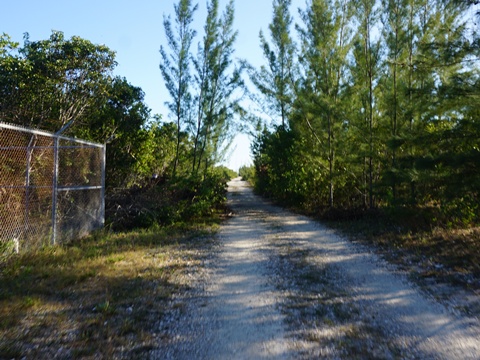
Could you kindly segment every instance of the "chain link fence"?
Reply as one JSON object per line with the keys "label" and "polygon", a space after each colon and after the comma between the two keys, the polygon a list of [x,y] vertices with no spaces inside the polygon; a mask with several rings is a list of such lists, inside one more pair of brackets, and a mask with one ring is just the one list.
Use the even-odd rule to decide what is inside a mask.
{"label": "chain link fence", "polygon": [[105,159],[105,146],[97,144],[3,123],[0,123],[0,241],[3,247],[13,246],[17,252],[26,249],[38,247],[44,245],[64,242],[87,235],[92,230],[102,227],[104,223]]}

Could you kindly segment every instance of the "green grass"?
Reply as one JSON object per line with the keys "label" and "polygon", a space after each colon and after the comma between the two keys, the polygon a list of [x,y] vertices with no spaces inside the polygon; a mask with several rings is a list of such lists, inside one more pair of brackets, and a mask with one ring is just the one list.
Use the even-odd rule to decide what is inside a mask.
{"label": "green grass", "polygon": [[213,243],[214,222],[206,224],[181,225],[111,234],[102,231],[76,242],[3,257],[0,266],[0,358],[46,358],[55,355],[57,350],[62,347],[67,351],[66,357],[84,357],[107,358],[125,356],[124,352],[139,344],[149,347],[158,345],[153,334],[158,331],[155,326],[167,309],[169,300],[173,294],[186,289],[181,277],[188,266],[198,265],[208,246]]}

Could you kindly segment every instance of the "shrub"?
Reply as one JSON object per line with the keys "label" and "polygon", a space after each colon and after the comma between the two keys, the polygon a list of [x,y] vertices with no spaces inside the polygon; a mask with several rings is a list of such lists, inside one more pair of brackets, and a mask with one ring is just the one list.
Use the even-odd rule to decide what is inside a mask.
{"label": "shrub", "polygon": [[172,225],[176,223],[192,220],[196,221],[211,217],[217,212],[221,211],[226,201],[227,182],[233,177],[231,171],[227,171],[223,168],[216,168],[202,176],[193,176],[183,177],[159,183],[143,188],[134,188],[110,195],[107,199],[107,223],[115,230],[124,230],[138,228],[146,228],[156,225]]}
{"label": "shrub", "polygon": [[242,178],[243,181],[247,181],[251,182],[254,180],[255,172],[255,167],[252,165],[248,166],[242,166],[239,170],[239,174]]}

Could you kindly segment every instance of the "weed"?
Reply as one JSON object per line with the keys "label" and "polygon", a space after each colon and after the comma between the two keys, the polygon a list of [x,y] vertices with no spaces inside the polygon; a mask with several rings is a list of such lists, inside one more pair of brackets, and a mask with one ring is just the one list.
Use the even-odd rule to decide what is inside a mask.
{"label": "weed", "polygon": [[111,304],[109,300],[105,300],[105,301],[98,304],[96,306],[94,309],[96,311],[106,316],[109,315],[113,315],[115,312],[115,307]]}
{"label": "weed", "polygon": [[42,301],[38,298],[34,298],[30,296],[25,296],[22,300],[22,308],[26,309],[35,307],[36,306],[40,306],[41,302]]}
{"label": "weed", "polygon": [[125,260],[125,255],[123,254],[119,255],[112,255],[107,258],[106,261],[108,264],[112,264]]}

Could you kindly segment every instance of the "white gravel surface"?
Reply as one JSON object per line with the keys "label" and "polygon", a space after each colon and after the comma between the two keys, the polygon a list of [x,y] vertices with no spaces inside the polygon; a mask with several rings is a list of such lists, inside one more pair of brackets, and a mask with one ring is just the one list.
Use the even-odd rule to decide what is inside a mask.
{"label": "white gravel surface", "polygon": [[[246,184],[237,179],[229,183],[229,202],[235,214],[222,226],[219,236],[219,244],[201,269],[190,275],[192,290],[175,298],[172,304],[172,310],[158,326],[164,335],[166,345],[151,353],[151,358],[172,359],[286,359],[290,358],[367,359],[373,358],[412,359],[480,359],[480,326],[478,320],[451,313],[444,307],[422,294],[391,266],[382,261],[367,247],[353,244],[316,222],[274,206],[255,196]],[[326,315],[319,315],[319,310],[308,313],[310,318],[292,322],[292,312],[288,309],[297,306],[314,308],[322,304],[313,302],[301,304],[298,298],[318,292],[319,302],[324,301],[323,306],[330,306],[322,298],[320,290],[312,284],[310,289],[299,286],[295,279],[302,279],[301,267],[291,265],[279,266],[280,255],[296,252],[305,253],[303,268],[328,270],[328,279],[336,290],[341,289],[344,306],[355,315],[345,315],[326,321]],[[353,333],[361,321],[368,334],[355,334],[356,347],[349,346],[344,334]],[[304,337],[307,331],[315,331],[316,336]]]}

